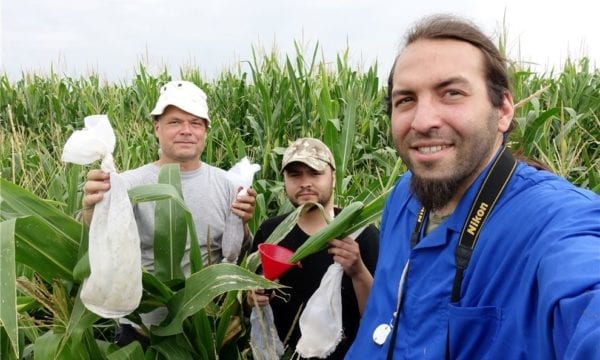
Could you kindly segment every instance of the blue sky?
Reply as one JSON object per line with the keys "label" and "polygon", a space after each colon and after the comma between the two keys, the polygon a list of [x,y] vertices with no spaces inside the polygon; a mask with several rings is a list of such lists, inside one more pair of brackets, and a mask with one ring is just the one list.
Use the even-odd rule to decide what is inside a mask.
{"label": "blue sky", "polygon": [[528,0],[484,1],[465,0],[447,1],[422,0],[418,2],[367,0],[326,0],[314,1],[264,0],[247,1],[235,0],[75,0],[0,0],[1,31],[0,68],[13,81],[21,77],[22,72],[46,74],[52,67],[57,73],[72,76],[86,75],[93,72],[110,81],[129,81],[139,63],[143,63],[154,73],[166,66],[176,78],[181,67],[196,66],[209,80],[223,69],[241,65],[251,58],[252,46],[270,51],[273,47],[281,54],[294,54],[294,40],[310,52],[318,41],[321,47],[321,54],[326,61],[334,61],[336,54],[349,47],[351,63],[364,68],[378,62],[380,75],[387,74],[405,29],[424,15],[442,12],[465,16],[479,25],[491,36],[503,32],[503,21],[508,31],[509,53],[511,57],[535,63],[539,71],[562,64],[567,56],[578,57],[585,54],[595,62],[600,58],[600,33],[596,25],[599,5],[594,2],[572,0],[567,3]]}

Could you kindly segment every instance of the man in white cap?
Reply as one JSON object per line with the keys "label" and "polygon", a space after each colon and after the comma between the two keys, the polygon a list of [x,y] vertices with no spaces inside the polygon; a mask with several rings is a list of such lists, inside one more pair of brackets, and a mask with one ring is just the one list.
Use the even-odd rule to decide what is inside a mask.
{"label": "man in white cap", "polygon": [[[228,216],[239,216],[244,222],[244,242],[248,242],[250,234],[246,223],[254,214],[256,192],[252,188],[248,189],[248,195],[236,196],[238,191],[226,176],[225,171],[200,161],[210,124],[205,93],[193,83],[186,81],[171,81],[160,88],[160,96],[152,112],[154,132],[159,144],[159,160],[134,169],[126,171],[121,174],[131,188],[136,186],[157,183],[161,165],[176,163],[180,165],[182,190],[185,203],[192,215],[204,264],[220,263],[223,259],[222,248],[222,240],[226,222]],[[154,272],[154,227],[155,209],[154,202],[145,202],[133,206],[141,242],[142,266],[149,271]],[[91,220],[94,206],[103,198],[103,193],[110,189],[109,175],[99,170],[90,170],[84,187],[83,206],[83,218],[88,224]],[[144,346],[149,345],[149,339],[142,333],[140,327],[123,318],[117,333],[116,343],[122,347],[133,341],[138,341]],[[149,313],[141,314],[143,323],[147,326],[159,324],[167,314],[166,308],[160,307]],[[181,265],[185,276],[190,275],[190,244],[188,239]]]}
{"label": "man in white cap", "polygon": [[[340,264],[344,270],[342,281],[342,314],[343,338],[334,351],[326,359],[341,359],[354,339],[363,309],[369,294],[378,253],[378,242],[379,232],[375,226],[369,225],[355,241],[350,238],[332,240],[328,249],[316,253],[302,260],[302,267],[294,267],[280,277],[279,283],[289,286],[282,290],[288,294],[284,298],[266,295],[261,289],[247,296],[248,305],[264,306],[270,303],[273,311],[274,322],[280,339],[284,341],[288,352],[293,352],[300,337],[300,329],[297,321],[308,300],[317,289],[327,269],[334,261]],[[333,189],[335,182],[335,163],[332,153],[326,145],[317,139],[311,138],[300,138],[291,144],[284,152],[282,166],[286,194],[291,203],[296,207],[308,202],[320,203],[327,212],[337,214],[342,209],[334,208]],[[294,251],[312,235],[327,225],[326,221],[319,210],[315,207],[299,218],[298,223],[278,245]],[[257,250],[259,244],[264,242],[278,225],[288,216],[286,214],[268,219],[261,224],[254,237],[253,250]]]}
{"label": "man in white cap", "polygon": [[[254,213],[256,192],[252,189],[248,189],[248,195],[236,196],[238,189],[227,179],[223,170],[202,162],[200,158],[205,146],[206,139],[210,125],[206,95],[199,87],[189,81],[171,81],[160,88],[160,96],[152,112],[154,131],[159,143],[159,159],[136,169],[126,171],[122,174],[131,188],[140,185],[156,183],[161,165],[176,163],[180,165],[183,196],[186,205],[192,213],[203,259],[205,264],[218,263],[222,261],[221,242],[227,216],[232,212],[241,218],[244,224],[244,240],[250,236],[247,223]],[[154,202],[136,204],[134,210],[141,240],[142,254],[142,265],[151,272],[154,268],[153,240],[154,236]],[[88,174],[83,197],[84,219],[88,224],[92,216],[93,206],[101,200],[104,192],[110,188],[109,175],[99,170],[92,170]],[[185,275],[190,273],[189,255],[190,249],[188,240],[182,264]]]}

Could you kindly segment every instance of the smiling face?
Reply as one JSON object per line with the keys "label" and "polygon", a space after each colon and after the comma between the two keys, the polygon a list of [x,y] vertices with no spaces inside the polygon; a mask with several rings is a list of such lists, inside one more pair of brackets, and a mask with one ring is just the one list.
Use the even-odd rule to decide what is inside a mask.
{"label": "smiling face", "polygon": [[161,152],[161,156],[158,162],[159,164],[176,163],[180,163],[182,170],[192,170],[197,169],[200,165],[200,155],[204,149],[207,132],[207,125],[206,120],[193,115],[173,106],[169,106],[165,110],[154,123],[155,134],[159,141]]}
{"label": "smiling face", "polygon": [[458,199],[489,162],[502,143],[502,135],[508,128],[513,112],[511,95],[507,91],[499,108],[493,107],[487,92],[482,52],[469,43],[455,40],[427,40],[423,39],[410,44],[401,53],[397,59],[393,74],[391,97],[391,121],[392,135],[399,154],[414,176],[414,180],[451,186],[441,203],[431,203],[432,208],[438,208],[450,202],[451,198]]}
{"label": "smiling face", "polygon": [[331,166],[326,166],[323,171],[316,170],[300,162],[292,162],[284,168],[284,182],[286,193],[291,203],[296,207],[307,202],[315,202],[327,207],[331,205],[333,188],[335,179]]}

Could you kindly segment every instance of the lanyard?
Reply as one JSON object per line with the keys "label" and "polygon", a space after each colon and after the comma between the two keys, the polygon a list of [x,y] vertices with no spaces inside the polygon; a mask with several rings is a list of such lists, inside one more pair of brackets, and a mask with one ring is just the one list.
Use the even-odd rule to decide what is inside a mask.
{"label": "lanyard", "polygon": [[[482,227],[509,181],[516,168],[517,162],[505,146],[495,159],[478,192],[475,200],[472,205],[460,235],[459,242],[455,250],[455,262],[456,270],[452,289],[451,302],[454,303],[460,300],[460,293],[464,271],[467,267],[476,244]],[[420,241],[423,226],[428,215],[428,211],[422,207],[418,214],[413,232],[411,236],[411,249]],[[393,359],[393,349],[397,334],[398,322],[401,306],[401,294],[399,294],[398,306],[394,315],[392,335],[387,354],[387,360]],[[408,266],[408,260],[402,276],[399,292],[402,291]],[[446,357],[449,355],[449,344],[447,340]]]}

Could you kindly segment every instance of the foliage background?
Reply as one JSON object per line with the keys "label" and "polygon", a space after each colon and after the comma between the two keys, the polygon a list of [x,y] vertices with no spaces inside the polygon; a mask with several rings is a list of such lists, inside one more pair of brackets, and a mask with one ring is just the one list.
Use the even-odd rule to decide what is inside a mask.
{"label": "foliage background", "polygon": [[[319,59],[319,50],[317,46],[311,54],[298,53],[282,58],[275,53],[255,52],[252,61],[242,64],[237,68],[223,71],[215,80],[205,82],[198,69],[183,69],[180,74],[149,74],[141,64],[134,79],[129,83],[105,83],[95,75],[78,78],[63,77],[53,73],[46,76],[27,74],[12,84],[6,76],[0,75],[0,169],[2,177],[31,191],[43,198],[56,201],[66,211],[73,214],[78,210],[82,183],[87,169],[61,163],[60,154],[67,137],[76,129],[82,128],[84,116],[95,114],[108,114],[117,136],[115,163],[122,169],[133,168],[157,159],[157,144],[153,134],[149,113],[158,96],[158,86],[172,79],[186,79],[194,82],[207,91],[212,124],[202,161],[227,169],[245,154],[262,166],[254,185],[259,193],[258,206],[252,229],[265,218],[286,209],[279,169],[282,152],[289,142],[302,135],[322,138],[333,150],[340,166],[336,188],[337,202],[341,205],[379,193],[389,181],[397,162],[384,103],[386,79],[378,79],[376,66],[362,71],[349,66],[348,52],[340,54],[334,64],[326,64]],[[600,119],[600,71],[592,68],[587,58],[575,62],[567,61],[560,73],[539,74],[512,65],[514,101],[522,101],[516,115],[517,127],[510,137],[510,146],[524,155],[543,161],[550,169],[577,184],[600,193]]]}
{"label": "foliage background", "polygon": [[[198,69],[182,69],[179,74],[162,73],[150,74],[141,64],[131,82],[106,83],[93,74],[86,77],[72,78],[53,73],[47,75],[25,74],[15,83],[0,73],[0,178],[25,188],[43,199],[52,207],[72,217],[80,210],[82,187],[88,168],[60,162],[63,145],[72,132],[83,127],[83,117],[93,114],[108,114],[117,136],[115,162],[121,170],[137,167],[157,159],[157,143],[154,137],[149,113],[158,96],[158,88],[168,80],[181,79],[193,81],[207,91],[212,125],[202,160],[227,170],[245,154],[262,166],[261,171],[256,175],[254,185],[258,192],[256,213],[250,226],[253,232],[264,218],[289,210],[290,206],[284,196],[280,168],[281,156],[288,143],[299,137],[310,136],[321,138],[333,150],[337,163],[336,202],[343,206],[355,200],[367,201],[380,193],[396,180],[395,175],[404,168],[394,150],[384,103],[387,79],[378,79],[376,66],[361,71],[349,65],[347,52],[339,54],[335,63],[324,63],[319,57],[319,48],[315,47],[312,53],[306,54],[299,50],[293,55],[281,57],[277,53],[255,52],[252,60],[222,72],[215,80],[205,81]],[[517,125],[509,140],[510,147],[521,155],[542,161],[548,168],[578,185],[600,192],[600,72],[591,65],[588,58],[567,62],[559,72],[540,74],[518,65],[511,65],[514,97],[518,107],[515,118]],[[48,290],[50,321],[56,330],[75,317],[78,303],[69,279],[38,285],[32,269],[19,263],[17,253],[17,275],[26,275],[33,287]],[[230,317],[238,308],[215,311],[209,306],[205,311],[216,318],[213,327],[218,334],[214,343],[208,342],[218,352],[226,330],[231,327]],[[19,327],[30,341],[42,344],[51,337],[35,333],[34,328],[46,329],[43,324],[25,324],[32,319],[19,317]],[[93,348],[94,339],[105,336],[101,321],[87,339],[87,350]],[[34,305],[31,298],[17,296],[17,308],[25,312]],[[156,349],[169,353],[173,343],[156,344]],[[235,293],[229,293],[222,305],[235,304]],[[91,327],[96,318],[90,318],[80,328]],[[205,325],[195,317],[193,330]],[[75,344],[80,338],[74,337],[67,344]],[[73,265],[80,255],[69,257]],[[9,219],[16,214],[2,213]],[[247,349],[247,344],[241,344],[240,350]],[[45,242],[43,233],[38,240]],[[84,351],[74,347],[72,352]]]}

